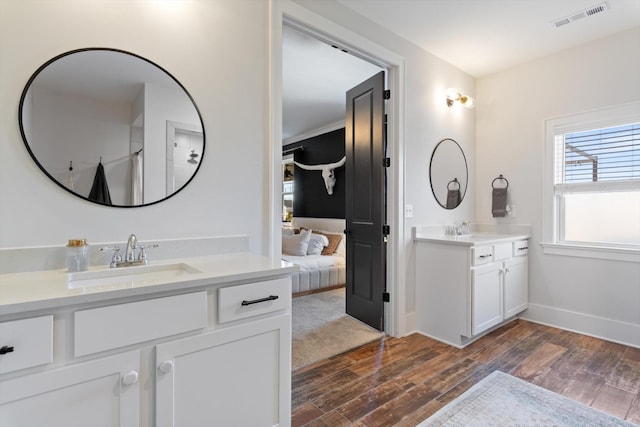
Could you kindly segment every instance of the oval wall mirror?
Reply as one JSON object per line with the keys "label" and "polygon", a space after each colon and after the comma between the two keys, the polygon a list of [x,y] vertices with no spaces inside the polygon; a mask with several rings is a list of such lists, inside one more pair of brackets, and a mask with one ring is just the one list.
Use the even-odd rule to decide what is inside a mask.
{"label": "oval wall mirror", "polygon": [[135,54],[120,50],[107,48],[87,48],[64,53],[53,58],[37,69],[26,85],[20,100],[19,121],[22,137],[31,157],[45,174],[63,189],[90,202],[117,207],[134,207],[155,204],[172,196],[185,187],[197,173],[203,158],[205,146],[205,133],[201,115],[191,96],[177,80],[161,67]]}
{"label": "oval wall mirror", "polygon": [[429,169],[429,174],[432,193],[440,206],[446,209],[455,209],[462,201],[466,193],[468,182],[468,169],[465,155],[459,144],[453,139],[447,138],[440,141],[434,149],[431,157]]}

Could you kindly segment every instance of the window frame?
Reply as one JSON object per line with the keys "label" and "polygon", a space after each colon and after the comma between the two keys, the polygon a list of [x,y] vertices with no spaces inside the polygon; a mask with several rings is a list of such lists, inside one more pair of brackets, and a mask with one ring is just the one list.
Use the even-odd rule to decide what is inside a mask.
{"label": "window frame", "polygon": [[[615,244],[560,241],[559,237],[564,218],[560,213],[561,205],[560,199],[555,190],[555,135],[583,131],[588,129],[603,128],[636,122],[640,122],[640,100],[629,103],[548,119],[544,123],[543,196],[543,235],[542,244],[545,254],[549,254],[625,261],[640,262],[640,249]],[[627,182],[614,182],[610,183],[601,183],[599,187],[621,188],[635,185]],[[565,188],[569,188],[571,184],[564,184]]]}

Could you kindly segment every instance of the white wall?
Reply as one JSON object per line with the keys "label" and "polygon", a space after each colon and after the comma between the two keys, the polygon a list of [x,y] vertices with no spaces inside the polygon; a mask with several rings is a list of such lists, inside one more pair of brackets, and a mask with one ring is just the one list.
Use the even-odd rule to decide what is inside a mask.
{"label": "white wall", "polygon": [[[267,138],[268,2],[225,0],[180,2],[142,0],[122,2],[101,0],[87,2],[74,0],[39,1],[35,0],[0,0],[0,211],[0,248],[52,245],[64,245],[69,238],[86,237],[90,243],[124,241],[134,231],[142,241],[200,236],[249,235],[252,252],[266,253],[267,218],[268,206],[263,183],[267,175]],[[92,46],[118,48],[138,54],[162,66],[181,82],[194,98],[202,114],[206,133],[206,158],[196,177],[186,189],[165,202],[147,207],[124,209],[104,207],[84,201],[69,194],[51,182],[32,161],[21,140],[17,117],[20,94],[32,73],[46,61],[62,52]]]}
{"label": "white wall", "polygon": [[32,113],[31,122],[23,121],[24,126],[31,129],[32,137],[28,139],[31,150],[44,168],[62,184],[67,184],[69,162],[73,160],[73,170],[74,192],[85,197],[89,196],[100,158],[104,167],[112,203],[116,205],[128,204],[130,197],[130,176],[129,169],[130,127],[131,105],[125,102],[105,101],[69,93],[54,91],[46,87],[36,86],[30,90],[32,97]]}
{"label": "white wall", "polygon": [[[476,216],[478,222],[493,223],[510,222],[531,224],[533,234],[529,248],[531,309],[524,315],[534,320],[640,346],[640,263],[611,261],[542,254],[542,204],[544,120],[565,115],[628,102],[640,99],[640,28],[638,28],[480,79],[477,83]],[[515,218],[493,219],[491,215],[491,180],[501,173],[510,180],[510,199],[515,208]]]}

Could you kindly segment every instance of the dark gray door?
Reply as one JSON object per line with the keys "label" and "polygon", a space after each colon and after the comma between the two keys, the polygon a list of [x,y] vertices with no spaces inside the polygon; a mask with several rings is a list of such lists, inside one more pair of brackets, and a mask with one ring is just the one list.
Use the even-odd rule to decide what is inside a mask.
{"label": "dark gray door", "polygon": [[345,149],[347,160],[345,165],[346,183],[346,197],[345,208],[347,243],[346,264],[346,310],[348,314],[379,330],[384,330],[384,315],[383,296],[386,285],[386,266],[385,239],[383,229],[385,218],[384,171],[384,139],[385,133],[384,112],[384,72],[380,72],[347,92],[346,99]]}

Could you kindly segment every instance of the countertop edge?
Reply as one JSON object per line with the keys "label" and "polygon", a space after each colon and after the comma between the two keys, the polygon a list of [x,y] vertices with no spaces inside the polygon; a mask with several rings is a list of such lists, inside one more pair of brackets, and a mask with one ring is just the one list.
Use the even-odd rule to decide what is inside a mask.
{"label": "countertop edge", "polygon": [[[286,276],[298,270],[298,267],[284,262],[280,267],[276,265],[259,267],[242,271],[219,274],[199,274],[195,277],[189,277],[170,282],[148,286],[120,289],[76,295],[68,295],[3,304],[0,304],[0,319],[4,317],[14,317],[18,315],[55,309],[62,309],[73,306],[103,302],[108,303],[112,301],[147,296],[156,294],[160,297],[164,294],[170,294],[179,291],[190,291],[212,286],[256,279],[265,280]],[[248,254],[248,258],[257,256]]]}

